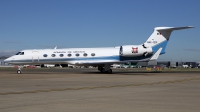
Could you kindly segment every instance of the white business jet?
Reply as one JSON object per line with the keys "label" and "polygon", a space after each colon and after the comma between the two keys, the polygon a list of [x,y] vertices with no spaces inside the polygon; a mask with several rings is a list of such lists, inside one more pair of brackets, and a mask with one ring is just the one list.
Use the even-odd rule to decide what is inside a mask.
{"label": "white business jet", "polygon": [[[33,65],[44,64],[71,64],[81,66],[81,65],[92,66],[98,66],[98,70],[103,73],[112,73],[112,69],[110,69],[110,65],[118,63],[132,62],[147,61],[152,61],[157,59],[159,55],[163,54],[165,53],[165,49],[171,35],[172,31],[177,30],[192,28],[194,27],[192,26],[186,26],[184,27],[158,27],[154,28],[154,32],[152,34],[147,40],[145,43],[138,45],[124,45],[116,47],[94,48],[76,48],[56,49],[58,48],[52,49],[39,49],[27,50],[23,50],[17,53],[17,54],[6,59],[6,60],[3,61],[10,64],[18,65],[25,65],[29,64]],[[21,73],[21,67],[19,66],[17,72],[17,73]]]}

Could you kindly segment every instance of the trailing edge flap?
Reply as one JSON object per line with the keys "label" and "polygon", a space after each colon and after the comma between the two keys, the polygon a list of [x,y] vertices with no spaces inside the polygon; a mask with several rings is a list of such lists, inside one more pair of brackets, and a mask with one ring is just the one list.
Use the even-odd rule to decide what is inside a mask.
{"label": "trailing edge flap", "polygon": [[161,46],[152,57],[151,57],[149,61],[156,60],[157,60],[163,48]]}

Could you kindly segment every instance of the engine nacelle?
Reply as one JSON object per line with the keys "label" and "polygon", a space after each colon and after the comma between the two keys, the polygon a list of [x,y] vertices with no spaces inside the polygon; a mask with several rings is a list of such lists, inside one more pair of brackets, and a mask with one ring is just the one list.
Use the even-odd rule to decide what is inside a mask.
{"label": "engine nacelle", "polygon": [[142,56],[146,57],[148,54],[152,54],[153,50],[152,52],[152,48],[145,47],[144,45],[128,45],[124,46],[120,46],[120,55],[122,56],[129,57]]}

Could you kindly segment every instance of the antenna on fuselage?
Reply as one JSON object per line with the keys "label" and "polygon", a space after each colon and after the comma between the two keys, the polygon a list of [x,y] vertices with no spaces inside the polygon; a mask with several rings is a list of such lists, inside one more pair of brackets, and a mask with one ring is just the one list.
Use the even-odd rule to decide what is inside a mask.
{"label": "antenna on fuselage", "polygon": [[57,45],[56,47],[53,49],[57,49]]}

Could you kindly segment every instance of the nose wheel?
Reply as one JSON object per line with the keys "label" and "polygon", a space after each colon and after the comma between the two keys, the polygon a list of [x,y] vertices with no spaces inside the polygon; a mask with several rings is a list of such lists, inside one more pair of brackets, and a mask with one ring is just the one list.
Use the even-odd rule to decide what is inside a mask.
{"label": "nose wheel", "polygon": [[20,74],[21,74],[21,70],[17,70],[17,73]]}
{"label": "nose wheel", "polygon": [[18,66],[18,68],[17,73],[20,74],[21,74],[21,70],[22,66]]}

